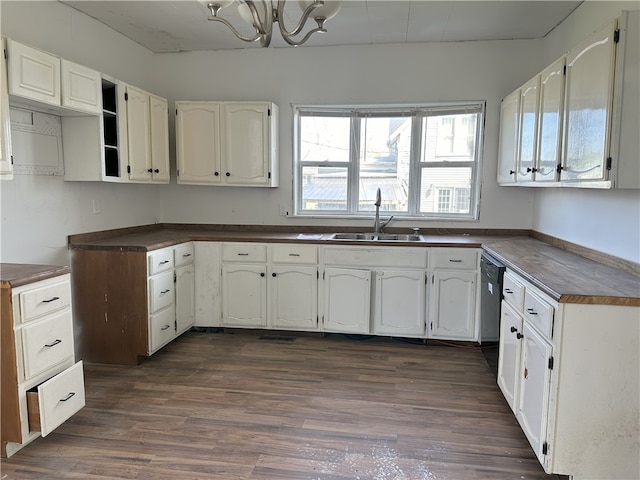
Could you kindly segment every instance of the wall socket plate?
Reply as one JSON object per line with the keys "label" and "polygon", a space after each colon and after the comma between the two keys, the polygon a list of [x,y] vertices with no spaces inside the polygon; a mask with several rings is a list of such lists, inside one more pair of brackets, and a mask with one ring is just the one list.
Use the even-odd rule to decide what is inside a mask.
{"label": "wall socket plate", "polygon": [[290,216],[291,214],[291,210],[288,205],[284,204],[280,204],[279,207],[279,214],[282,216]]}

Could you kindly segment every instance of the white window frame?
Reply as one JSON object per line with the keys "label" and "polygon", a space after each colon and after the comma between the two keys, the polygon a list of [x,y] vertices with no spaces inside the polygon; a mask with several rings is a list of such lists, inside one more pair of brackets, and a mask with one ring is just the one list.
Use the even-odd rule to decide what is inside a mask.
{"label": "white window frame", "polygon": [[[471,101],[430,104],[408,105],[344,105],[340,106],[292,105],[293,111],[294,193],[294,216],[310,218],[372,218],[373,211],[358,211],[358,183],[360,179],[358,155],[358,151],[351,151],[349,162],[300,162],[300,144],[301,116],[316,114],[326,116],[357,118],[380,116],[399,117],[408,116],[421,121],[413,121],[411,127],[411,147],[409,171],[409,207],[408,212],[385,211],[385,214],[392,214],[395,220],[421,220],[478,221],[479,215],[483,143],[486,101]],[[462,161],[449,162],[445,161],[420,162],[422,123],[429,116],[444,114],[478,113],[479,117],[476,130],[475,160],[466,162]],[[470,210],[468,214],[461,214],[453,212],[420,212],[420,187],[422,171],[427,168],[450,167],[471,168],[470,195]],[[305,210],[301,209],[302,199],[302,171],[304,166],[336,167],[347,169],[347,210]],[[352,138],[360,139],[359,123],[352,125]]]}

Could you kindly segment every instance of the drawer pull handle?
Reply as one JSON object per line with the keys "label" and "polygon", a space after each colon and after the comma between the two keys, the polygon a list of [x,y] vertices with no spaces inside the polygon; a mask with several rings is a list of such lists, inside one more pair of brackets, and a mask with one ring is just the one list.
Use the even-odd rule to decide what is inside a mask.
{"label": "drawer pull handle", "polygon": [[517,332],[517,328],[513,326],[510,327],[510,332],[514,333]]}
{"label": "drawer pull handle", "polygon": [[517,339],[521,339],[525,336],[523,334],[519,333],[516,334]]}
{"label": "drawer pull handle", "polygon": [[294,253],[289,253],[288,255],[291,257],[300,257],[300,254]]}
{"label": "drawer pull handle", "polygon": [[165,289],[167,290],[163,290],[159,293],[161,294],[165,294],[170,292],[170,289]]}
{"label": "drawer pull handle", "polygon": [[163,331],[164,331],[170,328],[170,324],[169,326],[168,324],[164,326],[160,329]]}
{"label": "drawer pull handle", "polygon": [[504,293],[511,294],[514,292],[510,289],[506,288],[504,289]]}
{"label": "drawer pull handle", "polygon": [[159,265],[163,265],[169,263],[169,260],[166,260],[159,262]]}
{"label": "drawer pull handle", "polygon": [[527,308],[527,312],[532,315],[538,315],[538,314],[535,310],[531,308]]}
{"label": "drawer pull handle", "polygon": [[191,256],[193,254],[188,253],[187,254],[183,254],[183,258],[186,258]]}
{"label": "drawer pull handle", "polygon": [[63,340],[57,339],[55,341],[50,344],[45,344],[44,346],[48,348],[54,347],[54,346],[59,344],[63,342],[61,341]]}
{"label": "drawer pull handle", "polygon": [[59,400],[61,402],[65,402],[72,398],[74,395],[75,397],[75,392],[70,392],[66,397]]}
{"label": "drawer pull handle", "polygon": [[241,256],[247,256],[250,254],[246,253],[239,253],[236,255]]}
{"label": "drawer pull handle", "polygon": [[454,263],[460,263],[463,261],[460,259],[449,259],[449,262]]}
{"label": "drawer pull handle", "polygon": [[47,300],[42,300],[42,303],[49,303],[60,299],[60,297],[56,296],[52,297],[51,299]]}

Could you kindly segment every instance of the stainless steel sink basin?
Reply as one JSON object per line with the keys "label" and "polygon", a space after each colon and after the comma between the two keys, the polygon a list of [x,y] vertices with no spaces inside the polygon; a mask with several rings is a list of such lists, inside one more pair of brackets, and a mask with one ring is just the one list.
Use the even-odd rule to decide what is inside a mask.
{"label": "stainless steel sink basin", "polygon": [[336,233],[331,236],[332,240],[347,240],[355,241],[359,240],[364,241],[388,241],[409,242],[420,241],[422,237],[412,234],[377,234],[379,235],[364,233]]}
{"label": "stainless steel sink basin", "polygon": [[408,234],[380,234],[377,236],[377,240],[382,241],[396,241],[409,242],[420,241],[421,239],[420,235]]}
{"label": "stainless steel sink basin", "polygon": [[361,233],[337,233],[332,235],[331,239],[338,240],[375,240],[375,235],[371,234]]}

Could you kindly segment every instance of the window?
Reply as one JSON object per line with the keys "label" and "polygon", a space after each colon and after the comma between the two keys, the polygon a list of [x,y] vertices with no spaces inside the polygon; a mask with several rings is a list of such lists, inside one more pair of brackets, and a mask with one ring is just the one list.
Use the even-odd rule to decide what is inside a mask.
{"label": "window", "polygon": [[484,102],[460,104],[391,107],[337,107],[295,106],[295,214],[311,216],[356,216],[370,217],[375,208],[376,192],[380,188],[382,203],[379,209],[398,218],[478,219],[478,177],[484,109]]}

